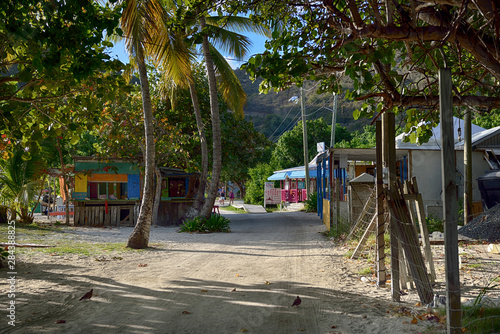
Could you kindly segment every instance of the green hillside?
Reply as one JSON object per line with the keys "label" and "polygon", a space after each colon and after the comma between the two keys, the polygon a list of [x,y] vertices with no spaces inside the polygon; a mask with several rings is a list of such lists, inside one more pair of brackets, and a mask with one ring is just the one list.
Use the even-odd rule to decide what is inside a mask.
{"label": "green hillside", "polygon": [[[290,101],[291,97],[300,97],[300,88],[294,87],[277,93],[259,94],[259,89],[260,80],[252,82],[244,71],[237,69],[235,72],[247,94],[247,102],[244,108],[245,118],[253,122],[257,130],[264,134],[269,138],[274,141],[284,132],[291,129],[301,119],[300,100],[295,103]],[[332,122],[333,94],[326,94],[318,95],[316,92],[316,83],[312,82],[307,82],[304,87],[305,105],[307,119],[311,120],[323,117],[328,124]],[[349,131],[362,130],[364,125],[369,124],[369,119],[354,120],[352,115],[358,103],[347,101],[340,97],[338,103],[338,109],[337,122],[341,125],[346,127]]]}

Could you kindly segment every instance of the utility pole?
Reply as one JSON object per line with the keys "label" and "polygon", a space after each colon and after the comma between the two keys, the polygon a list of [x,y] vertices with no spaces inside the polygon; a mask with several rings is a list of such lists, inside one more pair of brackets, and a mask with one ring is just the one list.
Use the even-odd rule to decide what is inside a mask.
{"label": "utility pole", "polygon": [[300,88],[301,98],[301,110],[302,116],[303,138],[304,157],[305,175],[305,184],[307,196],[309,195],[309,184],[310,182],[309,177],[308,156],[307,130],[306,119],[304,100],[303,87]]}
{"label": "utility pole", "polygon": [[337,107],[337,96],[334,92],[333,112],[332,113],[332,125],[331,136],[330,147],[333,148],[335,143],[335,135],[336,125]]}

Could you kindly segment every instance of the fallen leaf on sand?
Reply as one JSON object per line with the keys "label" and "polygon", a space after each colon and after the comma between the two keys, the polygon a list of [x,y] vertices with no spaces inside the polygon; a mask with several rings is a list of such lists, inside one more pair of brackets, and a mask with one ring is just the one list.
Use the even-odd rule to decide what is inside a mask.
{"label": "fallen leaf on sand", "polygon": [[202,289],[201,292],[205,292],[204,293],[209,291],[207,290]]}
{"label": "fallen leaf on sand", "polygon": [[66,320],[57,320],[53,323],[60,324],[66,323]]}
{"label": "fallen leaf on sand", "polygon": [[334,325],[330,327],[333,329],[335,329],[337,327]]}
{"label": "fallen leaf on sand", "polygon": [[138,267],[147,267],[148,265],[149,264],[144,264],[140,263],[139,262]]}
{"label": "fallen leaf on sand", "polygon": [[420,302],[418,302],[414,305],[418,307],[422,306]]}
{"label": "fallen leaf on sand", "polygon": [[418,322],[418,320],[414,317],[411,322],[413,324],[417,324]]}
{"label": "fallen leaf on sand", "polygon": [[188,311],[183,311],[182,314],[190,314],[190,312]]}
{"label": "fallen leaf on sand", "polygon": [[236,288],[235,287],[232,291],[231,289],[231,292],[236,292]]}
{"label": "fallen leaf on sand", "polygon": [[242,331],[240,332],[248,332],[248,330],[244,328],[240,330]]}
{"label": "fallen leaf on sand", "polygon": [[270,285],[268,284],[272,284],[268,281],[266,281],[265,284]]}

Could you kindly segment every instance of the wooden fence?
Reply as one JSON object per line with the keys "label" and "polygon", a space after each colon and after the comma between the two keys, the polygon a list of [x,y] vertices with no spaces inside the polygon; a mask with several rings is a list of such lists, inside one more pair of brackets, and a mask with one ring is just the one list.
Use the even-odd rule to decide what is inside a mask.
{"label": "wooden fence", "polygon": [[105,207],[106,206],[75,206],[74,221],[74,226],[135,226],[139,212],[140,205],[117,205]]}

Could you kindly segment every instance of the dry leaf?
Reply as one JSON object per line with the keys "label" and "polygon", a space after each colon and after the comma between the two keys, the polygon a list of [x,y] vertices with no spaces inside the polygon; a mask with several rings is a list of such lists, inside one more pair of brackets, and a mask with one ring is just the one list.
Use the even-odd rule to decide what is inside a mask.
{"label": "dry leaf", "polygon": [[143,264],[139,263],[138,266],[139,267],[145,267],[149,265],[147,264]]}
{"label": "dry leaf", "polygon": [[422,306],[420,302],[418,302],[414,305],[418,307]]}
{"label": "dry leaf", "polygon": [[190,312],[188,311],[183,311],[182,314],[190,314]]}
{"label": "dry leaf", "polygon": [[248,332],[248,329],[243,328],[242,327],[241,332]]}
{"label": "dry leaf", "polygon": [[57,320],[53,323],[60,324],[66,323],[66,320]]}
{"label": "dry leaf", "polygon": [[206,290],[202,289],[201,292],[208,292],[208,290]]}
{"label": "dry leaf", "polygon": [[235,288],[230,292],[236,292],[236,288]]}
{"label": "dry leaf", "polygon": [[265,284],[270,285],[268,284],[272,284],[268,281],[266,281]]}
{"label": "dry leaf", "polygon": [[411,322],[413,324],[417,324],[418,322],[418,320],[414,317]]}

